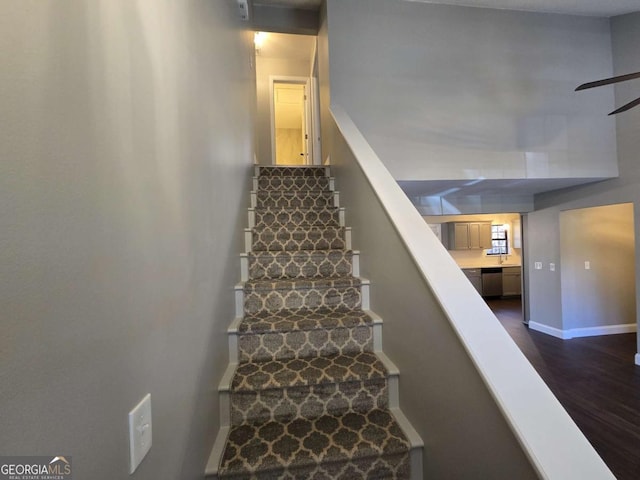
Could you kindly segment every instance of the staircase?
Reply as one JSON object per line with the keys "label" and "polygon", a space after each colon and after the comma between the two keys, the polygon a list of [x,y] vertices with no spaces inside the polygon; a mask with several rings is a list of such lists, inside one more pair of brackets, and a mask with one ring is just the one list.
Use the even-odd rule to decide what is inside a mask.
{"label": "staircase", "polygon": [[229,328],[230,365],[221,383],[222,428],[213,450],[207,471],[207,478],[232,479],[405,479],[422,478],[422,445],[419,437],[399,410],[397,403],[398,371],[381,351],[381,320],[369,310],[369,283],[359,276],[359,253],[351,250],[350,229],[344,226],[344,214],[327,167],[275,167],[257,167],[249,214],[249,228],[245,232],[247,253],[241,256],[242,283],[236,287],[237,317]]}

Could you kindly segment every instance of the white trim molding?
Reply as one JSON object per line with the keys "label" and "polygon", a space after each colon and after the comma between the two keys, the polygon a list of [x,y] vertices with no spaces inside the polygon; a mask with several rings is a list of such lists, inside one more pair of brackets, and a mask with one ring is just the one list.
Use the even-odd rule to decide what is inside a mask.
{"label": "white trim molding", "polygon": [[635,359],[635,364],[640,366],[640,353],[636,353],[635,357],[634,361]]}
{"label": "white trim molding", "polygon": [[533,321],[529,321],[528,325],[530,329],[553,336],[557,338],[564,339],[568,339],[572,337],[567,336],[567,332],[557,328],[546,325]]}
{"label": "white trim molding", "polygon": [[[564,330],[539,323],[534,321],[529,321],[529,327],[533,330],[538,331],[562,339],[569,339],[583,337],[607,335],[633,333],[637,331],[637,324],[624,324],[577,328]],[[638,360],[636,356],[636,362],[638,365]]]}

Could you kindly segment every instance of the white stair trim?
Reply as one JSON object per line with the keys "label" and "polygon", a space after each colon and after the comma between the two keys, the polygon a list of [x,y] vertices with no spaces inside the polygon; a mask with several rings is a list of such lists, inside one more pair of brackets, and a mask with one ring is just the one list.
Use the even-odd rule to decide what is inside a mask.
{"label": "white stair trim", "polygon": [[241,253],[240,256],[241,282],[245,282],[249,280],[249,262],[248,253]]}
{"label": "white stair trim", "polygon": [[377,357],[378,357],[384,366],[388,373],[389,406],[390,409],[395,408],[399,408],[399,378],[400,372],[393,362],[382,352],[375,352]]}
{"label": "white stair trim", "polygon": [[360,276],[360,251],[356,250],[352,250],[354,251],[351,251],[352,255],[352,274],[355,278]]}
{"label": "white stair trim", "polygon": [[339,196],[339,191],[334,190],[333,193],[334,207],[340,207]]}
{"label": "white stair trim", "polygon": [[234,286],[235,306],[235,317],[244,317],[244,282],[240,282]]}
{"label": "white stair trim", "polygon": [[239,362],[238,353],[238,329],[239,325],[242,320],[242,317],[236,317],[229,326],[227,330],[228,343],[229,351],[229,362],[235,364]]}
{"label": "white stair trim", "polygon": [[350,227],[344,227],[345,229],[345,249],[348,250],[352,250],[352,228]]}
{"label": "white stair trim", "polygon": [[410,480],[422,480],[423,476],[423,458],[424,442],[418,433],[403,413],[399,408],[389,408],[392,414],[409,442],[411,448],[409,453],[410,457]]}
{"label": "white stair trim", "polygon": [[251,229],[249,228],[245,228],[244,231],[245,251],[247,252],[251,252],[252,250],[252,244],[253,234]]}
{"label": "white stair trim", "polygon": [[356,277],[360,279],[361,285],[360,284],[361,292],[361,310],[370,310],[370,281],[363,277]]}
{"label": "white stair trim", "polygon": [[220,461],[222,456],[225,444],[230,431],[230,426],[221,426],[218,432],[205,469],[205,478],[217,478]]}

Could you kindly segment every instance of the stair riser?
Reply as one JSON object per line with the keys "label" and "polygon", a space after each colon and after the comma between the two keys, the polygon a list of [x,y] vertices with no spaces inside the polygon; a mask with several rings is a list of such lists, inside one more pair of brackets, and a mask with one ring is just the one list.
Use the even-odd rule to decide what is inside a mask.
{"label": "stair riser", "polygon": [[256,177],[260,176],[271,177],[289,177],[293,176],[298,177],[302,176],[305,177],[329,177],[329,167],[324,166],[302,167],[288,167],[256,166],[254,171]]}
{"label": "stair riser", "polygon": [[325,355],[344,354],[353,354],[363,351],[373,351],[374,344],[373,339],[373,327],[364,325],[352,328],[341,328],[287,332],[278,332],[259,334],[241,334],[238,339],[239,357],[239,362],[282,360],[294,358],[305,358]]}
{"label": "stair riser", "polygon": [[354,255],[349,252],[328,252],[324,254],[316,253],[305,255],[284,254],[264,256],[248,255],[247,279],[257,280],[266,279],[286,279],[324,277],[350,276],[354,274],[353,266]]}
{"label": "stair riser", "polygon": [[310,191],[285,193],[276,191],[260,191],[251,193],[251,206],[254,208],[308,208],[339,207],[339,198],[337,192],[316,192]]}
{"label": "stair riser", "polygon": [[300,289],[293,291],[280,291],[274,290],[268,293],[259,292],[245,292],[243,305],[245,314],[255,314],[266,311],[277,312],[285,309],[290,310],[307,309],[312,311],[324,307],[330,310],[334,310],[342,308],[353,309],[362,308],[362,295],[360,287],[332,287],[328,288],[320,288]]}
{"label": "stair riser", "polygon": [[218,479],[239,480],[349,480],[364,479],[387,480],[410,480],[410,463],[408,454],[397,454],[384,456],[321,464],[312,467],[264,470],[257,473],[244,475],[220,475]]}
{"label": "stair riser", "polygon": [[254,190],[267,190],[288,191],[298,192],[299,191],[324,191],[328,192],[334,190],[334,182],[333,178],[325,177],[277,177],[279,176],[269,177],[261,176],[253,179],[254,184],[253,186]]}
{"label": "stair riser", "polygon": [[286,251],[309,250],[331,250],[350,249],[350,230],[343,228],[331,228],[323,229],[302,229],[291,232],[283,230],[259,229],[249,230],[247,250],[256,252],[265,251]]}
{"label": "stair riser", "polygon": [[336,227],[340,227],[344,226],[344,210],[336,208],[324,207],[326,208],[306,208],[284,209],[249,209],[249,228],[259,227],[280,228],[293,228],[301,226]]}
{"label": "stair riser", "polygon": [[246,422],[287,421],[297,417],[312,419],[328,414],[342,415],[351,410],[364,413],[373,408],[388,408],[388,387],[385,379],[375,379],[358,382],[349,382],[279,389],[274,389],[252,392],[231,392],[231,420],[233,425],[240,425]]}
{"label": "stair riser", "polygon": [[249,228],[260,227],[281,228],[285,227],[289,228],[297,226],[341,227],[344,226],[344,211],[336,208],[308,209],[299,208],[301,209],[249,209]]}

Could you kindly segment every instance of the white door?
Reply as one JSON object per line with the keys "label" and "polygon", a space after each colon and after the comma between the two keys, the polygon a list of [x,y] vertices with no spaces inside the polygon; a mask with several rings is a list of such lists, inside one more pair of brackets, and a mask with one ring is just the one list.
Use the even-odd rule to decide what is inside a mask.
{"label": "white door", "polygon": [[300,81],[280,80],[273,80],[272,103],[273,110],[272,127],[272,149],[275,164],[284,165],[305,165],[311,163],[310,154],[309,121],[308,80],[304,79]]}

